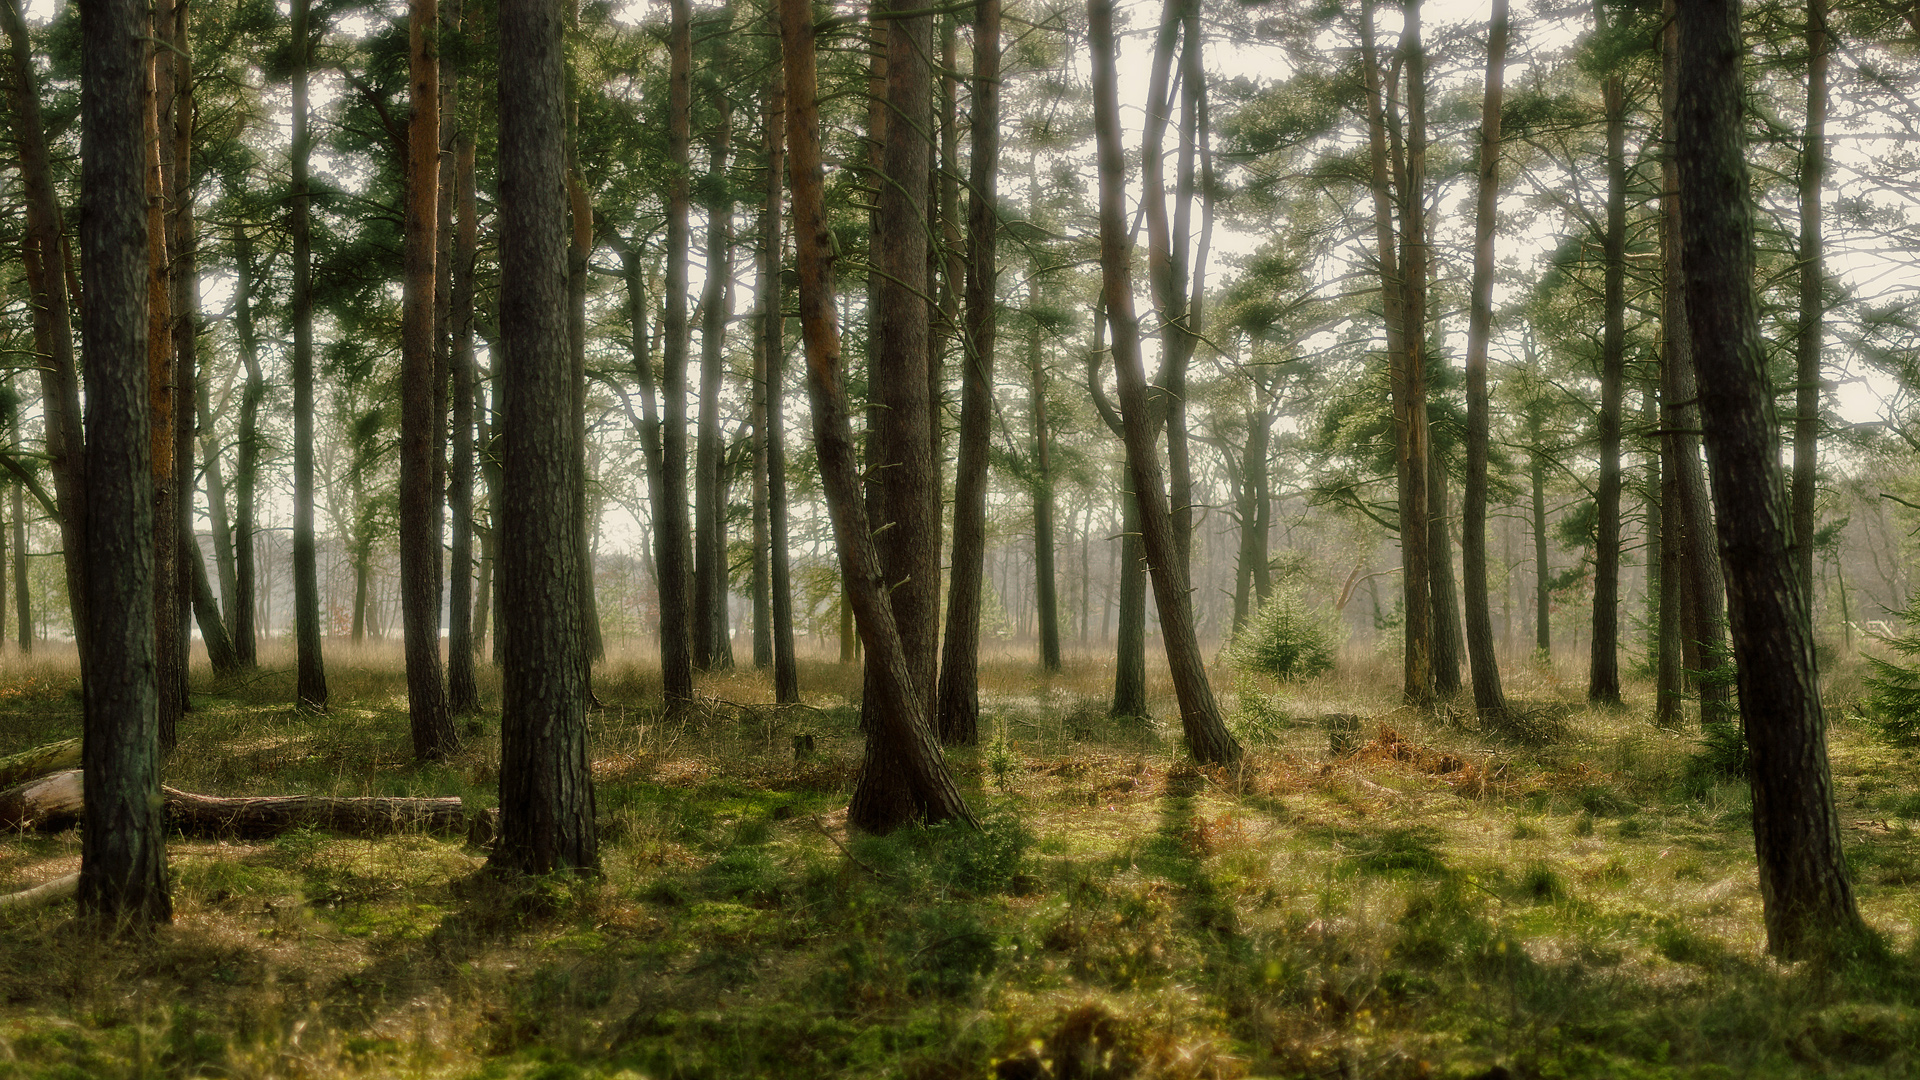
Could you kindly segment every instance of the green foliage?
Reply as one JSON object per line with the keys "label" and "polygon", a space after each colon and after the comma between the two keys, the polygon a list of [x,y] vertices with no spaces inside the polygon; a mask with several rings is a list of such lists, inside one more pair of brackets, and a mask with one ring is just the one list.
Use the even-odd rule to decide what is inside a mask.
{"label": "green foliage", "polygon": [[1889,738],[1902,743],[1920,742],[1920,595],[1916,595],[1900,614],[1905,631],[1881,639],[1896,654],[1893,659],[1870,655],[1865,657],[1868,665],[1866,707],[1867,713],[1880,732]]}
{"label": "green foliage", "polygon": [[1261,674],[1285,681],[1307,679],[1332,669],[1344,634],[1344,626],[1332,612],[1308,607],[1297,588],[1282,586],[1254,613],[1230,642],[1226,652],[1228,662],[1243,673]]}

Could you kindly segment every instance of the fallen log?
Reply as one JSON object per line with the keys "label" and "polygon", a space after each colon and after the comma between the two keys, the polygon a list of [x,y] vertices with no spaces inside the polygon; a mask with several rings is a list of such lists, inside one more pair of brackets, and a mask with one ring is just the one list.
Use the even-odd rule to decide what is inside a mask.
{"label": "fallen log", "polygon": [[79,767],[81,763],[81,739],[73,738],[28,749],[0,759],[0,789],[16,786],[52,773]]}
{"label": "fallen log", "polygon": [[76,894],[80,874],[75,872],[31,888],[8,894],[0,894],[0,909],[33,906],[71,897]]}
{"label": "fallen log", "polygon": [[[461,799],[455,796],[424,798],[387,797],[259,796],[221,797],[161,788],[168,829],[188,836],[262,839],[305,827],[364,837],[410,832],[463,833],[468,827],[468,816]],[[54,831],[78,824],[84,805],[80,770],[69,770],[0,792],[0,828]]]}

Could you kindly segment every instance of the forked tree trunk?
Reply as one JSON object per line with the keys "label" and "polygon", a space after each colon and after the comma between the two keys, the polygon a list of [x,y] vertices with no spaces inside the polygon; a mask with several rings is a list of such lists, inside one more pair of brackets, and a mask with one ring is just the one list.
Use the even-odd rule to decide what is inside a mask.
{"label": "forked tree trunk", "polygon": [[[60,528],[69,601],[77,647],[86,656],[85,633],[91,622],[85,606],[88,593],[86,561],[86,450],[71,316],[73,300],[67,286],[69,271],[61,210],[54,187],[37,74],[19,0],[0,0],[0,19],[4,19],[10,46],[14,141],[18,149],[26,207],[22,262],[33,308],[33,322],[49,468],[60,510]],[[22,648],[30,650],[32,634],[22,635]],[[25,546],[16,543],[16,559]]]}
{"label": "forked tree trunk", "polygon": [[499,834],[489,866],[526,874],[595,869],[599,862],[594,790],[586,753],[587,668],[579,605],[583,567],[577,557],[577,520],[573,495],[575,383],[568,329],[568,255],[563,38],[560,6],[541,0],[505,0],[499,5],[500,69],[515,75],[500,82],[500,122],[501,346],[510,360],[502,369],[507,438],[500,506],[501,624],[504,640]]}
{"label": "forked tree trunk", "polygon": [[1754,831],[1769,951],[1785,958],[1847,954],[1867,935],[1849,885],[1832,789],[1808,607],[1790,558],[1786,496],[1764,343],[1761,339],[1754,286],[1753,219],[1742,123],[1745,49],[1737,0],[1691,0],[1678,5],[1681,58],[1675,113],[1689,329],[1700,377],[1700,405],[1717,507],[1719,544],[1729,583],[1729,609],[1741,705],[1751,757]]}
{"label": "forked tree trunk", "polygon": [[964,324],[962,339],[960,409],[947,618],[938,691],[938,729],[942,743],[967,746],[978,740],[978,670],[993,369],[997,322],[997,182],[1000,147],[999,70],[1001,0],[976,0],[970,111],[970,158]]}
{"label": "forked tree trunk", "polygon": [[1147,414],[1147,386],[1139,351],[1139,328],[1134,312],[1123,204],[1125,171],[1120,147],[1111,0],[1089,0],[1089,13],[1100,187],[1100,225],[1104,299],[1111,331],[1120,392],[1121,417],[1167,653],[1189,751],[1202,764],[1233,764],[1243,751],[1221,722],[1195,639],[1187,578],[1180,563],[1172,517],[1166,502]]}
{"label": "forked tree trunk", "polygon": [[[692,630],[694,667],[704,670],[726,670],[733,666],[727,608],[727,548],[722,461],[724,446],[719,401],[726,371],[724,351],[732,298],[732,200],[722,195],[709,206],[706,251],[706,282],[702,298],[702,337],[699,418],[694,471],[694,549]],[[728,167],[732,118],[731,102],[723,88],[715,100],[718,114],[710,154],[710,177],[723,178]]]}
{"label": "forked tree trunk", "polygon": [[308,107],[312,36],[308,25],[310,0],[291,0],[295,63],[292,94],[290,224],[293,265],[291,304],[293,329],[292,378],[294,441],[292,550],[297,664],[296,704],[304,709],[326,710],[328,697],[323,657],[314,511],[315,507],[313,317],[309,168],[312,140]]}
{"label": "forked tree trunk", "polygon": [[1508,33],[1508,1],[1492,0],[1477,179],[1473,266],[1466,361],[1467,417],[1466,471],[1462,524],[1462,571],[1465,602],[1465,634],[1475,706],[1483,716],[1503,716],[1506,708],[1492,628],[1487,562],[1488,477],[1491,417],[1488,382],[1488,347],[1491,331],[1495,233],[1498,199],[1501,112]]}
{"label": "forked tree trunk", "polygon": [[416,761],[441,760],[456,749],[460,740],[448,710],[440,650],[441,550],[443,523],[434,475],[445,421],[444,402],[434,392],[438,381],[435,359],[436,236],[439,218],[440,101],[438,59],[430,47],[438,22],[438,0],[409,0],[409,80],[412,117],[408,130],[407,199],[405,219],[402,333],[399,540],[403,625],[412,744]]}
{"label": "forked tree trunk", "polygon": [[79,886],[79,909],[112,925],[166,924],[171,918],[159,783],[158,689],[155,670],[151,402],[147,378],[147,311],[141,295],[149,272],[144,75],[150,26],[141,6],[131,0],[98,0],[82,7],[82,181],[89,203],[79,232],[90,297],[83,314],[83,345],[88,358],[87,472],[95,481],[88,493],[86,609],[91,620],[83,637],[85,828]]}
{"label": "forked tree trunk", "polygon": [[[898,778],[911,792],[909,817],[884,818],[867,811],[900,804],[856,798],[849,812],[850,823],[870,831],[886,831],[915,816],[931,821],[959,818],[972,823],[975,818],[953,782],[931,728],[926,694],[916,688],[886,590],[860,491],[842,374],[839,335],[833,311],[831,242],[825,214],[815,70],[813,12],[808,0],[781,0],[782,36],[790,114],[789,139],[802,330],[805,342],[816,444],[843,576],[877,678],[870,685],[881,697],[872,713],[902,772]],[[877,765],[872,749],[881,739],[871,736],[863,775]]]}

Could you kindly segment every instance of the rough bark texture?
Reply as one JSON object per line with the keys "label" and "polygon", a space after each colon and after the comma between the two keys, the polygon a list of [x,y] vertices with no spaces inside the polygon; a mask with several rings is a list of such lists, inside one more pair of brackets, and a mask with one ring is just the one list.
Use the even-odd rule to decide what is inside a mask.
{"label": "rough bark texture", "polygon": [[308,25],[310,0],[292,0],[292,25],[296,56],[292,95],[292,131],[290,221],[293,260],[292,307],[293,336],[292,385],[294,436],[294,494],[292,546],[297,665],[296,703],[303,708],[325,710],[329,701],[324,669],[315,528],[314,393],[312,268],[308,179],[312,137],[308,110],[311,33]]}
{"label": "rough bark texture", "polygon": [[[161,35],[169,47],[157,62],[172,69],[172,96],[160,118],[162,140],[169,143],[167,216],[169,263],[170,343],[174,352],[172,456],[176,466],[176,498],[171,511],[176,551],[170,582],[175,599],[173,651],[169,659],[182,716],[188,710],[188,672],[191,642],[189,608],[195,598],[195,565],[191,557],[194,538],[196,416],[193,399],[198,382],[198,343],[200,308],[192,186],[192,146],[194,126],[194,81],[188,32],[189,0],[170,0]],[[230,653],[212,660],[216,670],[233,670]],[[209,654],[220,647],[209,637]],[[163,729],[163,748],[172,746]],[[219,628],[216,612],[211,622]]]}
{"label": "rough bark texture", "polygon": [[841,367],[839,332],[833,312],[831,241],[825,215],[811,7],[807,0],[781,0],[782,39],[790,114],[788,130],[801,324],[806,353],[815,437],[843,578],[876,679],[869,683],[870,692],[880,695],[872,714],[881,737],[871,736],[863,778],[876,765],[872,751],[882,736],[891,743],[901,779],[911,794],[907,817],[879,817],[873,811],[899,805],[892,801],[863,801],[857,792],[848,819],[863,830],[886,831],[916,817],[934,821],[957,818],[971,822],[975,819],[954,783],[931,729],[927,695],[916,687],[888,598],[860,491]]}
{"label": "rough bark texture", "polygon": [[[162,117],[172,105],[173,67],[164,61],[164,49],[149,51],[146,111],[148,269],[146,317],[148,322],[147,353],[150,418],[149,426],[151,481],[154,489],[152,520],[155,657],[158,694],[158,729],[162,756],[169,754],[176,743],[178,723],[185,706],[184,628],[181,623],[183,597],[176,576],[181,551],[177,521],[182,485],[176,465],[174,428],[176,406],[171,283],[166,208],[171,191],[173,141],[162,137]],[[158,41],[171,21],[171,3],[160,3],[150,18],[149,31]]]}
{"label": "rough bark texture", "polygon": [[1492,0],[1477,179],[1473,266],[1466,361],[1467,419],[1466,471],[1462,512],[1462,570],[1465,602],[1465,633],[1475,705],[1482,714],[1503,714],[1506,707],[1493,634],[1487,564],[1488,461],[1491,418],[1488,384],[1488,342],[1491,334],[1494,239],[1498,194],[1501,118],[1508,33],[1508,0]]}
{"label": "rough bark texture", "polygon": [[169,922],[171,915],[159,789],[158,695],[154,635],[154,565],[146,306],[142,299],[149,267],[143,79],[149,25],[140,5],[130,0],[98,0],[82,7],[82,177],[87,202],[79,231],[91,298],[83,313],[83,345],[88,358],[87,473],[94,481],[88,491],[86,609],[90,619],[83,646],[85,836],[79,886],[80,911],[133,926]]}
{"label": "rough bark texture", "polygon": [[[778,13],[772,15],[775,40],[767,94],[766,139],[767,174],[763,209],[761,294],[763,309],[759,347],[756,466],[760,477],[757,503],[764,507],[766,539],[765,554],[770,662],[774,672],[775,701],[780,704],[799,703],[793,620],[784,434],[785,319],[781,267],[784,242],[783,213],[786,105],[784,72],[779,62]],[[760,662],[756,619],[756,666]]]}
{"label": "rough bark texture", "polygon": [[1829,772],[1808,608],[1789,556],[1790,523],[1772,398],[1753,285],[1753,218],[1742,121],[1744,49],[1738,0],[1691,0],[1678,5],[1681,60],[1675,113],[1689,329],[1701,383],[1700,404],[1715,499],[1719,509],[1718,540],[1728,581],[1730,622],[1737,664],[1739,697],[1751,755],[1754,831],[1769,950],[1792,959],[1842,949],[1865,934],[1849,885]]}
{"label": "rough bark texture", "polygon": [[1450,697],[1462,690],[1460,671],[1466,657],[1460,613],[1460,601],[1452,554],[1450,480],[1444,456],[1430,447],[1428,466],[1429,516],[1428,520],[1432,641],[1433,688],[1437,696]]}
{"label": "rough bark texture", "polygon": [[1189,751],[1202,764],[1232,764],[1241,757],[1241,748],[1224,727],[1210,689],[1194,633],[1187,578],[1180,560],[1172,518],[1166,502],[1147,414],[1147,391],[1130,280],[1130,251],[1124,221],[1124,165],[1120,147],[1111,0],[1089,0],[1100,193],[1100,226],[1104,300],[1111,330],[1127,449],[1167,654]]}
{"label": "rough bark texture", "polygon": [[1806,36],[1809,53],[1807,77],[1806,120],[1800,164],[1799,308],[1795,344],[1797,378],[1796,409],[1793,427],[1793,459],[1791,498],[1793,556],[1800,585],[1811,611],[1812,604],[1820,416],[1822,349],[1824,331],[1822,201],[1822,186],[1826,170],[1825,135],[1828,59],[1826,0],[1808,0]]}
{"label": "rough bark texture", "polygon": [[[726,372],[724,350],[732,299],[732,199],[724,194],[707,207],[706,280],[701,302],[702,322],[699,416],[694,472],[694,541],[692,633],[694,667],[704,670],[728,670],[733,664],[727,606],[728,579],[725,492],[721,459],[725,449],[719,402]],[[723,89],[716,97],[717,116],[711,149],[709,175],[723,182],[729,158],[732,117],[731,102]]]}
{"label": "rough bark texture", "polygon": [[1596,491],[1597,534],[1588,699],[1595,702],[1618,703],[1620,699],[1618,607],[1620,567],[1622,486],[1621,437],[1625,374],[1625,291],[1626,233],[1625,94],[1623,77],[1615,73],[1606,79],[1603,90],[1606,119],[1608,193],[1603,248],[1604,272],[1604,324],[1600,378],[1601,400],[1597,418],[1600,465]]}
{"label": "rough bark texture", "polygon": [[434,474],[444,428],[444,401],[436,396],[435,330],[436,260],[440,179],[439,70],[433,43],[438,23],[438,0],[411,0],[409,7],[409,81],[413,115],[408,130],[407,198],[405,219],[402,333],[399,534],[401,588],[410,725],[416,761],[440,760],[457,748],[459,739],[448,710],[440,651],[441,551],[443,522]]}
{"label": "rough bark texture", "polygon": [[664,336],[662,354],[661,501],[655,527],[656,563],[659,586],[661,648],[665,696],[669,714],[678,715],[693,699],[688,558],[689,512],[686,471],[687,427],[685,408],[687,356],[690,343],[687,304],[689,241],[689,116],[691,108],[691,24],[688,0],[669,0],[669,97],[667,115],[668,156]]}
{"label": "rough bark texture", "polygon": [[234,482],[234,543],[235,583],[232,622],[236,655],[242,667],[251,669],[257,665],[256,600],[257,577],[255,551],[256,489],[262,442],[257,419],[266,391],[252,309],[253,270],[250,237],[244,224],[235,222],[233,240],[235,267],[234,321],[238,346],[245,372],[238,425]]}
{"label": "rough bark texture", "polygon": [[[1119,473],[1119,493],[1122,512],[1118,565],[1117,616],[1114,685],[1108,714],[1110,719],[1129,719],[1147,716],[1145,661],[1146,576],[1138,506],[1130,468],[1123,460]],[[1107,319],[1103,298],[1096,303],[1094,341],[1087,358],[1087,388],[1103,421],[1116,438],[1125,439],[1124,425],[1118,412],[1107,399],[1101,384],[1100,367],[1103,361]]]}
{"label": "rough bark texture", "polygon": [[[11,52],[14,142],[18,150],[26,208],[22,260],[32,305],[49,468],[60,510],[60,527],[70,608],[78,646],[84,656],[86,628],[91,624],[85,607],[87,594],[86,537],[86,451],[73,334],[67,258],[61,209],[53,184],[51,163],[28,33],[17,0],[0,0],[0,19],[4,19]],[[23,649],[30,649],[31,633],[21,637]]]}
{"label": "rough bark texture", "polygon": [[575,428],[570,415],[575,401],[567,323],[568,275],[564,84],[561,11],[548,0],[507,0],[499,5],[501,70],[516,74],[500,82],[501,333],[506,439],[500,521],[501,631],[504,635],[500,833],[489,865],[530,874],[598,867],[594,792],[586,754],[586,667],[578,613],[581,567],[577,556],[571,478]]}
{"label": "rough bark texture", "polygon": [[970,108],[970,157],[964,326],[962,336],[960,410],[947,619],[938,690],[939,739],[949,745],[970,745],[978,740],[978,653],[986,527],[985,509],[992,402],[992,375],[997,322],[997,181],[1000,146],[999,118],[1000,0],[976,2]]}
{"label": "rough bark texture", "polygon": [[475,144],[470,132],[460,132],[454,153],[456,216],[450,303],[451,335],[449,358],[452,394],[452,459],[448,497],[452,523],[449,565],[448,712],[453,715],[464,715],[479,710],[475,665],[473,567],[476,389],[478,381],[474,345],[474,276],[478,245],[477,207],[474,178]]}

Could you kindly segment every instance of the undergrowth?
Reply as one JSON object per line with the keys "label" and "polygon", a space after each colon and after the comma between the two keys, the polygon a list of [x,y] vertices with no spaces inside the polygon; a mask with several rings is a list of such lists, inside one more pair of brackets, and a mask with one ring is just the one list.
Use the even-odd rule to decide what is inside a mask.
{"label": "undergrowth", "polygon": [[[99,941],[60,907],[0,911],[0,1077],[786,1077],[1018,1078],[1895,1076],[1920,1074],[1920,995],[1911,943],[1920,909],[1920,779],[1907,752],[1844,720],[1830,734],[1855,894],[1892,951],[1838,968],[1780,965],[1764,955],[1746,786],[1723,770],[1689,768],[1698,736],[1654,729],[1644,686],[1624,710],[1588,712],[1544,675],[1517,668],[1513,692],[1524,733],[1394,707],[1390,673],[1349,664],[1286,689],[1242,692],[1253,757],[1237,775],[1184,762],[1172,702],[1156,672],[1153,721],[1116,726],[1104,719],[1105,686],[1090,660],[1056,676],[1010,661],[982,672],[983,745],[949,757],[983,824],[850,835],[843,812],[859,766],[856,672],[825,663],[803,669],[808,706],[777,710],[752,672],[712,677],[693,718],[669,722],[659,713],[657,672],[617,664],[598,673],[591,729],[605,863],[601,875],[507,882],[479,873],[486,852],[429,835],[367,841],[304,830],[259,843],[172,841],[176,924],[144,941]],[[498,777],[496,715],[446,764],[411,764],[398,658],[371,655],[332,673],[336,708],[321,718],[290,711],[288,671],[220,684],[201,674],[167,783],[210,793],[453,794],[489,806]],[[0,671],[0,754],[78,732],[71,672],[40,665],[16,682]],[[75,868],[80,842],[70,833],[0,840],[0,889],[24,888]]]}

